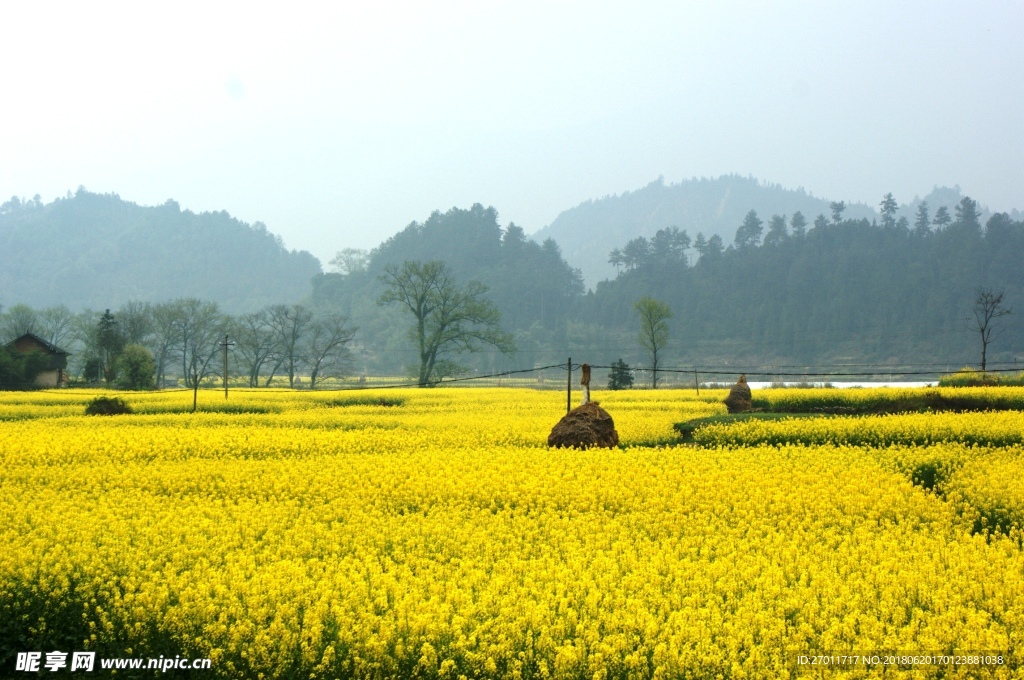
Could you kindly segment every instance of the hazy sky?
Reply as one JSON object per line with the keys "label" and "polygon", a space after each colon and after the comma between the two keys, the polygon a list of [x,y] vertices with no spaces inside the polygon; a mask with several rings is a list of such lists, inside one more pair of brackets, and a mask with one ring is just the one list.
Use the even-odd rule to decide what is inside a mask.
{"label": "hazy sky", "polygon": [[325,261],[343,247],[369,248],[432,210],[483,203],[533,233],[582,200],[635,189],[662,175],[667,182],[730,173],[748,175],[836,200],[877,202],[889,190],[903,203],[937,185],[956,185],[995,211],[1024,207],[1024,2],[873,2],[516,2],[290,3],[271,13],[243,3],[4,3],[0,18],[0,197],[40,195],[48,202],[80,186],[149,206],[173,198],[191,211],[224,210],[245,221],[263,221],[292,248],[307,249]]}

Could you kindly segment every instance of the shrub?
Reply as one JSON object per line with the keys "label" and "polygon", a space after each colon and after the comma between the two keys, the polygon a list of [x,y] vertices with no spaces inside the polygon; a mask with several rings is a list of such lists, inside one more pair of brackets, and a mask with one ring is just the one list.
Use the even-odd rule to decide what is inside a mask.
{"label": "shrub", "polygon": [[47,355],[37,350],[26,353],[14,352],[0,346],[0,389],[26,390],[35,387],[34,382],[39,373],[47,369],[49,362]]}
{"label": "shrub", "polygon": [[106,415],[129,414],[133,412],[130,406],[122,399],[118,397],[105,397],[101,396],[94,399],[86,406],[85,415]]}
{"label": "shrub", "polygon": [[125,347],[115,362],[117,378],[117,384],[121,389],[138,390],[152,389],[155,384],[155,362],[149,350],[138,344],[130,344]]}

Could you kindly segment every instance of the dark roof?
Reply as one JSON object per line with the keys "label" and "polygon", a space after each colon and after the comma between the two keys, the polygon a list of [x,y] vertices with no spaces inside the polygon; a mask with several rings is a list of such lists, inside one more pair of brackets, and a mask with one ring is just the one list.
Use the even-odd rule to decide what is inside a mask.
{"label": "dark roof", "polygon": [[25,333],[14,340],[6,344],[4,348],[12,348],[20,341],[26,338],[31,339],[45,348],[49,353],[69,356],[71,353],[60,348],[32,333]]}

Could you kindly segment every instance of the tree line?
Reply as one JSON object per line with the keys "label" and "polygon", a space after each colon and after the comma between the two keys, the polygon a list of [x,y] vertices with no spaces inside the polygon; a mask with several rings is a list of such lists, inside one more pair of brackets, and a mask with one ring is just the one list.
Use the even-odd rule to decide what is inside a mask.
{"label": "tree line", "polygon": [[351,367],[351,342],[356,330],[344,316],[327,311],[317,312],[301,304],[267,306],[249,314],[233,315],[224,313],[217,303],[193,298],[183,298],[164,303],[129,302],[116,310],[74,312],[64,305],[37,310],[20,303],[0,313],[0,344],[6,344],[28,332],[70,352],[69,372],[80,381],[135,389],[181,383],[192,388],[210,376],[223,374],[222,362],[218,362],[226,338],[231,344],[229,372],[246,376],[249,386],[270,385],[276,376],[286,377],[291,388],[305,375],[311,388],[324,378],[345,376]]}
{"label": "tree line", "polygon": [[[72,371],[86,379],[113,382],[126,371],[117,364],[128,346],[142,347],[151,355],[158,384],[179,381],[190,386],[221,369],[215,353],[228,334],[233,374],[245,375],[249,385],[267,385],[282,376],[292,386],[354,371],[388,375],[404,372],[424,385],[458,374],[528,368],[585,356],[590,363],[650,366],[771,363],[828,364],[895,361],[973,363],[979,330],[971,325],[978,291],[990,291],[1008,311],[1024,296],[1024,224],[998,212],[982,226],[977,202],[964,196],[951,212],[919,203],[913,220],[898,216],[896,199],[888,193],[879,204],[880,220],[846,219],[846,203],[836,201],[810,221],[800,212],[763,217],[748,210],[728,246],[721,238],[665,226],[650,238],[636,237],[608,253],[619,274],[586,292],[580,273],[566,263],[555,241],[532,242],[516,224],[500,227],[494,208],[453,209],[413,223],[372,251],[344,250],[331,262],[335,271],[314,277],[311,294],[299,303],[264,306],[248,314],[226,315],[217,304],[191,297],[158,304],[130,302],[111,312],[71,312],[65,305],[36,309],[17,304],[0,314],[0,333],[7,341],[26,329],[73,352]],[[987,360],[1005,360],[1022,346],[1024,326],[997,316],[1002,334],[982,334]],[[641,320],[647,327],[639,341],[636,332]]]}
{"label": "tree line", "polygon": [[[1024,252],[1024,223],[997,212],[982,226],[977,202],[965,196],[951,214],[943,207],[931,213],[926,202],[918,204],[915,219],[896,218],[897,204],[892,194],[886,194],[879,205],[880,220],[844,219],[845,203],[831,202],[829,216],[818,214],[810,225],[803,214],[773,215],[766,222],[753,209],[747,213],[730,245],[667,227],[651,239],[634,239],[609,254],[609,261],[622,269],[615,279],[601,282],[580,306],[580,315],[609,328],[626,329],[634,302],[648,295],[665,303],[673,312],[667,356],[681,362],[747,362],[852,363],[857,361],[964,362],[976,358],[976,324],[973,309],[981,292],[999,293],[1007,310],[1024,297],[1024,274],[1020,253]],[[992,349],[1006,360],[1021,351],[1024,333],[1021,323],[1007,322]]]}

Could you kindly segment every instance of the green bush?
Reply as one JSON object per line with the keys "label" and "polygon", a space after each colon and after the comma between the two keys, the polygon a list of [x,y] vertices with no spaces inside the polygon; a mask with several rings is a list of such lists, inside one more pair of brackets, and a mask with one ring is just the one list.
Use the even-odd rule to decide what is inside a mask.
{"label": "green bush", "polygon": [[50,360],[48,356],[39,350],[23,353],[0,347],[0,389],[19,390],[31,389],[35,386],[34,382],[39,373],[47,369]]}
{"label": "green bush", "polygon": [[155,361],[148,349],[138,344],[130,344],[125,347],[115,362],[116,383],[119,388],[130,390],[141,390],[152,389],[155,385]]}
{"label": "green bush", "polygon": [[105,397],[101,396],[94,399],[86,406],[85,415],[108,415],[129,414],[133,412],[130,406],[122,399],[118,397]]}

